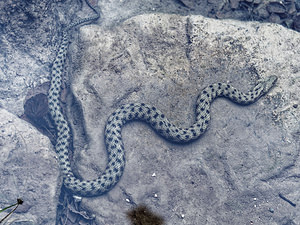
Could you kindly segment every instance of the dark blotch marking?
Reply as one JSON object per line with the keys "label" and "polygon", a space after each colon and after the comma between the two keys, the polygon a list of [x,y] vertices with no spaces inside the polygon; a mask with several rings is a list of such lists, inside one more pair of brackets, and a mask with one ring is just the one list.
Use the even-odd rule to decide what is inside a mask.
{"label": "dark blotch marking", "polygon": [[126,213],[127,217],[131,222],[132,225],[162,225],[164,224],[164,220],[161,216],[157,215],[152,212],[144,205],[141,205],[131,210]]}

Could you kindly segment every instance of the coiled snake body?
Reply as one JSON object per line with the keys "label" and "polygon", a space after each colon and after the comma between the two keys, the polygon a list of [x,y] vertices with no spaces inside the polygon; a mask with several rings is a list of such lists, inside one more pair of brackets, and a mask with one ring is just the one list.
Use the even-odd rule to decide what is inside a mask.
{"label": "coiled snake body", "polygon": [[[91,180],[80,180],[75,177],[71,169],[68,153],[70,138],[70,129],[68,123],[64,117],[60,104],[60,95],[64,65],[68,46],[68,34],[65,30],[60,48],[51,70],[51,83],[48,95],[48,103],[51,116],[57,128],[57,142],[55,147],[58,155],[61,170],[63,174],[65,187],[72,191],[74,194],[82,196],[95,196],[100,195],[110,190],[119,180],[123,173],[125,165],[125,160],[124,147],[121,134],[121,130],[123,125],[132,120],[143,120],[162,136],[171,141],[180,143],[187,142],[197,138],[204,133],[207,128],[210,118],[210,105],[216,97],[224,96],[236,103],[245,105],[250,104],[256,101],[270,89],[275,83],[277,79],[276,76],[271,76],[256,85],[253,89],[246,93],[240,91],[228,84],[222,83],[215,83],[205,88],[200,94],[196,102],[196,118],[195,123],[188,128],[182,128],[178,127],[169,121],[164,114],[155,107],[142,103],[134,103],[125,105],[115,111],[108,119],[105,130],[105,141],[107,149],[108,161],[105,171],[97,179]],[[69,26],[69,28],[82,23],[77,22]],[[96,18],[92,18],[83,22],[85,22]]]}

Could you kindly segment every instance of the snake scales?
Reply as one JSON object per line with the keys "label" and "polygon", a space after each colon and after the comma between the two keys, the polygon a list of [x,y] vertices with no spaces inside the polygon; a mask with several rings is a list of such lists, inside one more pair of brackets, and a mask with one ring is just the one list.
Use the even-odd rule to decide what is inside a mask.
{"label": "snake scales", "polygon": [[125,155],[121,132],[123,125],[132,120],[141,120],[147,123],[162,136],[171,141],[180,143],[187,142],[197,138],[204,133],[207,128],[210,118],[210,105],[215,98],[222,96],[226,97],[236,103],[245,105],[253,103],[270,90],[277,80],[277,76],[270,76],[256,85],[253,89],[246,93],[240,91],[228,84],[222,83],[215,83],[205,88],[200,94],[196,102],[196,119],[193,125],[188,128],[181,128],[171,123],[161,111],[154,107],[143,103],[134,103],[125,105],[113,112],[108,119],[105,130],[105,140],[108,157],[108,162],[105,170],[98,179],[90,180],[80,180],[75,177],[71,169],[68,152],[70,141],[70,128],[63,114],[59,97],[62,83],[62,78],[68,45],[68,30],[77,25],[99,18],[99,13],[95,10],[97,16],[81,20],[70,25],[65,29],[59,50],[51,70],[51,83],[48,95],[48,100],[49,110],[57,130],[57,140],[55,148],[57,152],[61,169],[64,177],[64,185],[75,194],[82,196],[95,196],[100,195],[110,190],[119,180],[123,173],[125,165]]}

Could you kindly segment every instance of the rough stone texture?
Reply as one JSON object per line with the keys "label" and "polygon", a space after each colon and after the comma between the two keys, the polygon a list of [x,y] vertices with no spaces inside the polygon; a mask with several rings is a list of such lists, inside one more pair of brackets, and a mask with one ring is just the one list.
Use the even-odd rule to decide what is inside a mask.
{"label": "rough stone texture", "polygon": [[19,115],[23,114],[23,102],[27,93],[30,89],[34,88],[48,80],[49,76],[49,68],[55,56],[60,40],[60,34],[63,24],[70,22],[70,16],[74,15],[77,4],[72,4],[67,11],[71,14],[67,14],[65,9],[60,8],[61,4],[56,5],[47,0],[34,0],[30,1],[16,0],[8,0],[6,1],[0,1],[0,97],[0,106],[7,109],[14,114]]}
{"label": "rough stone texture", "polygon": [[[192,143],[184,145],[173,144],[160,137],[144,123],[136,122],[126,125],[122,132],[126,153],[126,167],[123,177],[113,190],[103,196],[92,198],[83,198],[82,207],[93,212],[96,216],[96,224],[130,224],[126,219],[126,212],[134,205],[144,203],[153,211],[164,217],[167,224],[271,224],[300,224],[299,206],[300,202],[299,161],[299,105],[300,67],[298,62],[300,55],[300,37],[298,33],[273,24],[247,23],[227,20],[219,21],[198,16],[183,17],[176,15],[153,14],[134,17],[111,29],[99,27],[95,25],[82,27],[80,31],[80,44],[71,46],[72,64],[70,71],[72,83],[72,90],[76,98],[76,110],[69,109],[69,117],[74,130],[75,164],[84,180],[94,178],[104,170],[107,161],[103,137],[105,123],[108,116],[118,107],[125,103],[142,102],[154,105],[162,111],[173,121],[183,127],[190,125],[194,118],[194,105],[198,94],[202,88],[214,82],[227,82],[244,91],[249,90],[259,78],[276,74],[279,79],[275,88],[255,104],[245,107],[236,105],[227,100],[219,99],[214,102],[211,109],[212,117],[209,129],[201,138]],[[279,194],[296,203],[296,208],[279,196]],[[80,121],[84,121],[84,127],[79,127]]]}
{"label": "rough stone texture", "polygon": [[[0,2],[0,106],[17,115],[23,115],[23,102],[28,91],[49,80],[49,73],[51,64],[55,57],[56,52],[60,42],[61,32],[66,25],[80,17],[85,17],[93,12],[82,1],[66,0],[33,0],[29,1],[19,0],[8,0]],[[195,1],[185,0],[143,0],[145,1],[136,0],[126,1],[114,0],[108,1],[99,1],[98,5],[101,11],[101,26],[106,26],[111,27],[135,15],[144,14],[154,12],[173,13],[181,15],[194,14],[199,14],[216,18],[232,18],[245,20],[278,21],[285,23],[296,30],[300,30],[300,18],[297,14],[300,10],[300,5],[299,0],[295,1],[285,1],[284,4],[288,12],[292,8],[296,8],[292,14],[285,13],[284,16],[272,15],[267,10],[268,0],[246,4],[240,4],[236,11],[237,4],[236,0],[233,9],[230,5],[230,1],[210,1],[208,2],[200,0]],[[90,1],[96,4],[96,0]],[[72,37],[76,40],[76,34]],[[279,0],[273,0],[278,3]]]}
{"label": "rough stone texture", "polygon": [[[78,155],[75,160],[83,178],[94,178],[106,165],[106,155],[102,141],[105,120],[115,108],[126,102],[141,101],[154,104],[180,125],[189,125],[194,119],[193,105],[200,89],[217,80],[228,81],[246,91],[258,77],[255,70],[262,76],[280,73],[279,86],[270,93],[272,102],[265,98],[255,105],[247,107],[236,106],[225,100],[218,100],[212,107],[212,122],[208,132],[199,140],[189,145],[180,146],[169,143],[159,137],[144,124],[132,123],[125,128],[123,133],[126,147],[127,163],[125,174],[120,184],[106,196],[95,198],[94,205],[84,205],[97,213],[97,221],[105,221],[109,224],[115,224],[114,216],[125,221],[125,212],[132,206],[123,199],[127,198],[137,203],[144,202],[156,212],[180,225],[208,220],[207,224],[221,223],[230,217],[230,223],[240,224],[239,218],[246,220],[252,216],[257,224],[265,224],[259,219],[269,215],[273,224],[299,224],[298,206],[299,202],[299,168],[298,159],[299,117],[299,37],[297,33],[276,26],[253,24],[229,25],[223,22],[221,28],[206,22],[200,26],[197,51],[193,50],[188,34],[193,29],[180,23],[189,24],[185,19],[172,16],[172,21],[164,20],[166,24],[146,32],[139,21],[122,23],[126,19],[134,15],[152,12],[161,12],[181,14],[201,14],[220,18],[253,19],[270,17],[267,6],[268,1],[253,1],[254,4],[241,4],[235,11],[222,1],[210,1],[209,5],[196,5],[188,7],[182,2],[193,2],[174,0],[129,1],[111,0],[98,2],[103,16],[97,23],[101,27],[98,38],[90,40],[87,33],[79,47],[83,49],[75,55],[78,34],[76,30],[72,33],[71,61],[68,65],[77,69],[70,80],[84,76],[78,83],[85,82],[81,95],[76,94],[78,102],[74,101],[70,109],[72,122],[83,126],[75,128],[87,136],[80,136],[75,129],[76,150],[80,151],[86,143],[90,145],[82,155]],[[58,47],[62,28],[78,17],[90,16],[91,12],[81,1],[67,0],[0,1],[0,106],[17,115],[23,114],[23,106],[28,90],[49,80],[50,68]],[[296,14],[294,7],[299,12],[300,1],[283,1],[288,13]],[[253,173],[267,170],[271,170],[264,182],[260,181],[262,175],[254,177]],[[279,192],[297,204],[296,209],[277,196]],[[300,15],[293,19],[295,29],[300,30]],[[286,13],[279,16],[282,22],[292,16]],[[95,76],[89,80],[85,75],[87,69]],[[234,35],[242,33],[240,37],[230,38],[230,31]],[[201,171],[190,181],[196,169]],[[122,26],[110,31],[118,22]],[[269,135],[275,140],[270,147]],[[16,194],[8,201],[15,203]],[[270,204],[275,212],[267,212]],[[55,217],[54,211],[44,215]],[[80,104],[83,104],[84,113],[80,112]],[[0,121],[5,123],[7,117],[3,116]],[[52,182],[53,188],[59,187],[56,182]],[[98,172],[87,171],[86,166]],[[213,30],[216,36],[208,36]],[[181,213],[185,214],[185,219],[181,220]],[[59,176],[56,169],[53,177]],[[92,54],[96,50],[102,55]],[[222,118],[231,115],[226,121]],[[195,165],[190,168],[189,161]],[[160,22],[155,18],[152,23]],[[9,203],[1,200],[5,206]],[[183,170],[183,165],[190,169]],[[141,187],[136,187],[139,181]],[[56,161],[51,168],[56,166]]]}
{"label": "rough stone texture", "polygon": [[[58,163],[56,159],[56,155],[52,148],[48,138],[42,135],[32,126],[4,109],[0,108],[0,171],[1,175],[0,186],[1,191],[0,196],[1,202],[0,209],[16,203],[17,198],[20,198],[25,202],[3,223],[12,225],[23,224],[54,224],[57,204],[58,199],[59,175]],[[2,218],[12,209],[10,209],[1,214]]]}

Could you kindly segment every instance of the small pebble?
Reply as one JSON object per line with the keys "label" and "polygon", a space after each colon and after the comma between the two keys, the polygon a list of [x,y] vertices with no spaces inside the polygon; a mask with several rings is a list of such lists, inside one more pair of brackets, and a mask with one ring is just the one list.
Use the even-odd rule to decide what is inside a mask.
{"label": "small pebble", "polygon": [[82,197],[80,196],[73,195],[74,201],[77,202],[81,202],[82,201]]}
{"label": "small pebble", "polygon": [[293,21],[293,26],[295,30],[300,31],[300,15],[299,15],[295,17]]}
{"label": "small pebble", "polygon": [[269,208],[269,212],[274,213],[274,209],[273,208]]}
{"label": "small pebble", "polygon": [[239,6],[239,4],[240,0],[231,0],[230,3],[231,8],[233,9],[237,9]]}
{"label": "small pebble", "polygon": [[268,11],[264,8],[260,8],[256,10],[254,10],[254,12],[258,12],[256,13],[261,17],[265,19],[269,17],[270,15]]}
{"label": "small pebble", "polygon": [[270,2],[267,6],[267,10],[271,13],[285,13],[286,11],[285,6],[282,4],[278,2]]}
{"label": "small pebble", "polygon": [[270,18],[269,16],[269,21],[273,23],[280,23],[281,19],[279,18],[281,17],[276,14],[271,14]]}

